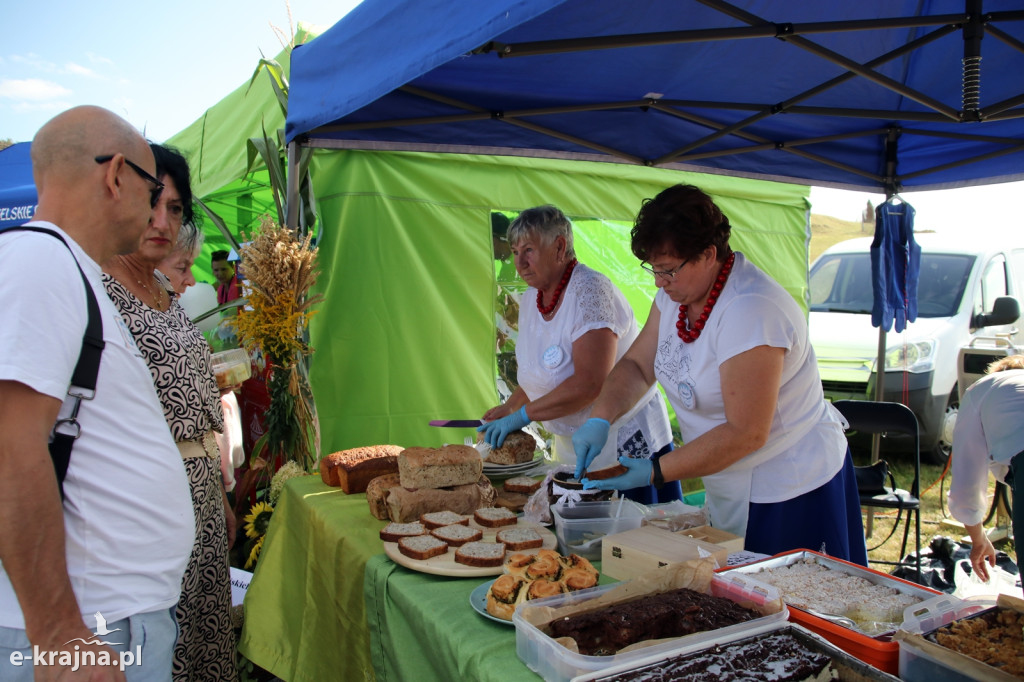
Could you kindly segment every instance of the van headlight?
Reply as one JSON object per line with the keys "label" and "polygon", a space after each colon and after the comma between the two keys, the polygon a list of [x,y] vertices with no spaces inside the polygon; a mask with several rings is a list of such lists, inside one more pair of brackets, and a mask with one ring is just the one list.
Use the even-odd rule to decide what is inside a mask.
{"label": "van headlight", "polygon": [[903,343],[887,348],[885,355],[885,371],[894,371],[916,373],[924,373],[934,370],[937,344],[934,340],[924,340],[912,343]]}

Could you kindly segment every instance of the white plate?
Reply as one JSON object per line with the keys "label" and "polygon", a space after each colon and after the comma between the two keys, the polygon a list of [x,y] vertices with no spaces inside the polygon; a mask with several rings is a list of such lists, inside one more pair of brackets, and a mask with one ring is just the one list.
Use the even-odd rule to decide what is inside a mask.
{"label": "white plate", "polygon": [[470,603],[474,610],[484,617],[501,624],[512,626],[513,622],[509,620],[500,619],[487,612],[486,607],[486,597],[491,585],[495,582],[492,580],[484,583],[476,587],[471,593],[469,599]]}
{"label": "white plate", "polygon": [[509,465],[503,465],[483,463],[483,473],[508,473],[515,472],[520,473],[524,471],[532,470],[541,465],[544,464],[544,460],[541,458],[528,462]]}
{"label": "white plate", "polygon": [[[400,552],[396,542],[383,542],[385,554],[394,562],[407,568],[429,574],[458,577],[497,576],[504,572],[504,564],[493,567],[474,567],[455,562],[455,547],[450,547],[445,554],[422,560],[410,558]],[[494,542],[498,531],[515,527],[524,528],[534,528],[543,538],[542,548],[555,550],[558,544],[556,535],[550,530],[544,527],[519,518],[516,526],[506,526],[495,528],[483,527],[471,519],[468,525],[483,531],[482,541]],[[521,550],[519,553],[535,554],[540,548]]]}

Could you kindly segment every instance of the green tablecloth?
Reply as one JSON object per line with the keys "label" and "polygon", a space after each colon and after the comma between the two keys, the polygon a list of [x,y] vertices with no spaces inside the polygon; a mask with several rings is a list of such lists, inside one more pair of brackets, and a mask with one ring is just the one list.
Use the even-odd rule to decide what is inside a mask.
{"label": "green tablecloth", "polygon": [[516,655],[514,626],[495,622],[480,615],[469,604],[471,590],[494,577],[450,578],[424,574],[398,566],[383,554],[371,558],[366,564],[365,590],[372,659],[378,682],[391,682],[437,680],[464,680],[506,682],[541,680]]}
{"label": "green tablecloth", "polygon": [[240,651],[255,664],[290,682],[322,682],[328,680],[373,680],[363,592],[363,571],[369,558],[382,553],[379,531],[385,524],[370,515],[364,494],[346,495],[339,489],[325,486],[317,475],[288,480],[276,507],[258,564],[245,598],[245,621],[239,644]]}
{"label": "green tablecloth", "polygon": [[245,621],[238,649],[254,663],[288,682],[317,682],[343,680],[411,681],[440,680],[540,680],[515,655],[515,627],[497,623],[478,614],[469,604],[470,591],[492,577],[452,578],[419,573],[394,564],[383,552],[378,530],[386,524],[370,516],[364,494],[350,495],[324,485],[317,475],[288,480],[279,499],[262,552],[245,598]]}

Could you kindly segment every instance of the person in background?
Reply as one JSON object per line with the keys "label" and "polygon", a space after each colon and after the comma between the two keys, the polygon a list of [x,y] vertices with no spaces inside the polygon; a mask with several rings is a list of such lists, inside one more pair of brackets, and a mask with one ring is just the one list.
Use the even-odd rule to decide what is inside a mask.
{"label": "person in background", "polygon": [[222,305],[239,298],[240,294],[234,266],[229,260],[229,252],[225,250],[213,251],[211,258],[211,270],[218,283],[217,290],[218,304]]}
{"label": "person in background", "polygon": [[182,155],[156,143],[152,147],[164,190],[138,246],[132,253],[114,257],[104,264],[104,285],[147,362],[163,408],[164,416],[187,472],[196,524],[195,540],[182,583],[182,592],[176,611],[181,634],[174,649],[174,680],[237,680],[234,634],[230,617],[231,601],[228,557],[229,537],[234,538],[235,519],[223,486],[220,467],[221,457],[215,434],[224,430],[219,388],[212,367],[209,345],[180,305],[168,280],[156,269],[173,251],[183,224],[192,224],[194,215],[188,164]]}
{"label": "person in background", "polygon": [[[953,435],[952,479],[948,499],[951,514],[965,525],[972,542],[970,557],[972,566],[982,580],[989,581],[989,566],[995,566],[996,551],[982,524],[986,514],[989,471],[1000,481],[1005,480],[1011,491],[1013,538],[1021,537],[1024,532],[1024,492],[1024,369],[1024,355],[1019,354],[997,360],[989,365],[985,375],[969,387],[961,401]],[[1019,550],[1016,558],[1019,566]]]}
{"label": "person in background", "polygon": [[[0,431],[0,520],[0,678],[6,682],[36,680],[169,680],[176,630],[174,612],[195,529],[185,470],[169,433],[148,367],[103,288],[99,263],[136,249],[161,191],[153,155],[143,137],[121,118],[100,107],[84,106],[62,112],[41,127],[32,142],[31,155],[39,202],[31,226],[55,231],[68,245],[51,236],[12,228],[0,234]],[[75,401],[68,393],[88,321],[86,285],[95,293],[104,341],[94,397],[81,402],[77,416],[78,432],[63,483],[63,503],[48,445],[53,430],[66,433],[56,418],[68,419]],[[120,655],[136,653],[139,659],[121,669],[95,664],[106,654],[117,664]],[[96,657],[76,670],[60,662],[60,653],[83,659],[87,651]],[[33,650],[59,654],[35,668]]]}
{"label": "person in background", "polygon": [[157,266],[157,270],[166,277],[171,285],[171,289],[178,295],[183,294],[187,288],[197,283],[192,268],[201,248],[203,240],[203,234],[194,222],[183,223],[179,231],[177,240],[171,253]]}
{"label": "person in background", "polygon": [[[193,221],[182,225],[173,251],[156,267],[169,281],[173,290],[178,297],[184,294],[186,289],[197,283],[192,272],[192,268],[204,241],[203,233]],[[243,461],[241,425],[239,407],[234,390],[221,390],[221,403],[225,427],[223,433],[215,433],[217,442],[221,455],[221,474],[225,491],[230,494],[236,485],[234,472],[236,467],[241,465]],[[229,549],[233,545],[234,534],[229,531],[228,541]],[[229,519],[233,514],[232,508],[226,508],[225,512]]]}
{"label": "person in background", "polygon": [[[519,276],[530,286],[521,299],[516,350],[518,386],[505,402],[485,412],[480,428],[491,447],[500,447],[509,433],[536,420],[555,436],[554,452],[559,461],[570,464],[577,460],[570,439],[591,413],[591,406],[614,363],[621,358],[639,333],[637,324],[627,300],[605,275],[576,261],[571,223],[559,209],[549,205],[524,210],[509,226],[508,237]],[[610,428],[615,434],[597,467],[614,465],[616,456],[650,462],[671,449],[672,439],[665,402],[654,387],[634,398]],[[678,482],[657,492],[646,480],[625,493],[641,503],[663,502],[682,498]]]}
{"label": "person in background", "polygon": [[645,327],[605,381],[588,420],[572,438],[577,454],[577,474],[581,476],[605,443],[609,425],[658,382],[674,408],[685,444],[658,460],[620,458],[628,473],[602,481],[584,481],[584,488],[617,489],[702,477],[712,526],[745,537],[745,549],[769,555],[804,547],[867,566],[867,558],[852,460],[844,433],[845,421],[824,397],[804,313],[789,293],[729,245],[731,223],[709,196],[694,186],[675,185],[643,203],[631,232],[632,250],[659,287]]}

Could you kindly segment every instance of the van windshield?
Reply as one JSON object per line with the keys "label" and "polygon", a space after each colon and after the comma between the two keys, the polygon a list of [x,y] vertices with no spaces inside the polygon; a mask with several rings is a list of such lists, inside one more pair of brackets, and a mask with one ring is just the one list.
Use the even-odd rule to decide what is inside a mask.
{"label": "van windshield", "polygon": [[[814,265],[809,274],[810,312],[840,312],[870,314],[873,303],[870,253],[843,253],[822,256]],[[918,317],[952,317],[959,308],[975,258],[969,255],[937,254],[922,254],[918,287]]]}

